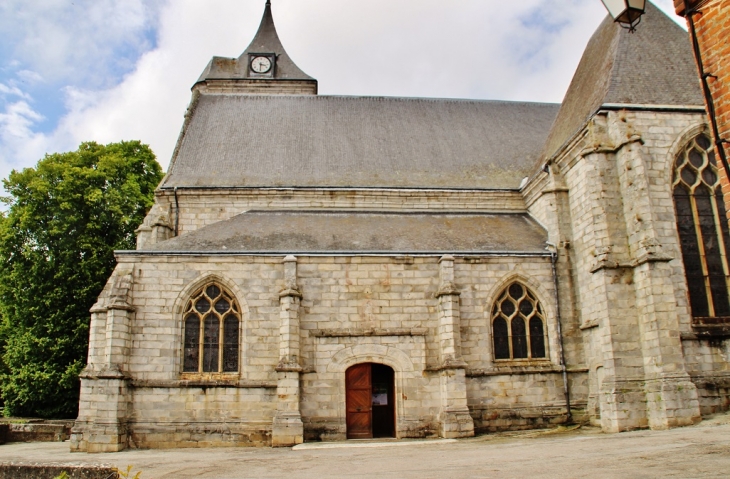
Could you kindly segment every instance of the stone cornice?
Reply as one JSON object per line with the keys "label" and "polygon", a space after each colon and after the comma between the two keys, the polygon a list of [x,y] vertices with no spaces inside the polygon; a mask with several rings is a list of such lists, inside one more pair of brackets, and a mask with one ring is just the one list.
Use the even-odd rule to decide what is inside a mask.
{"label": "stone cornice", "polygon": [[632,269],[648,263],[659,262],[671,262],[674,258],[666,254],[661,254],[645,254],[633,259],[630,261],[618,261],[607,259],[600,260],[593,264],[590,270],[591,273],[595,273],[605,269],[609,270],[614,269]]}
{"label": "stone cornice", "polygon": [[634,143],[640,143],[642,146],[645,143],[642,137],[638,135],[632,135],[631,137],[617,145],[606,145],[602,144],[594,147],[583,149],[579,154],[579,156],[584,158],[589,155],[594,154],[612,154],[617,152],[624,148],[624,147]]}
{"label": "stone cornice", "polygon": [[275,369],[278,372],[302,372],[303,368],[299,365],[298,360],[295,356],[289,356],[281,358]]}
{"label": "stone cornice", "polygon": [[117,367],[103,367],[100,369],[96,369],[91,365],[87,365],[78,376],[83,379],[104,380],[112,379],[115,380],[124,380],[129,379],[128,374],[124,373]]}
{"label": "stone cornice", "polygon": [[346,329],[334,329],[314,330],[310,331],[310,336],[321,338],[332,337],[356,337],[379,336],[426,336],[428,332],[428,328],[377,328],[367,329],[350,328]]}
{"label": "stone cornice", "polygon": [[301,292],[300,292],[296,289],[290,288],[282,290],[279,294],[280,299],[281,298],[288,297],[294,297],[302,299],[301,298],[303,297]]}
{"label": "stone cornice", "polygon": [[[466,377],[484,377],[506,375],[548,374],[562,374],[562,368],[550,364],[542,366],[534,365],[516,366],[499,366],[488,369],[470,369],[466,371]],[[580,373],[586,373],[590,370],[585,367],[577,367],[573,368],[568,368],[566,372],[571,374]]]}
{"label": "stone cornice", "polygon": [[437,372],[442,371],[462,369],[466,369],[468,365],[466,362],[460,359],[449,358],[439,365],[434,367],[428,368],[427,371],[432,372]]}
{"label": "stone cornice", "polygon": [[234,380],[198,380],[192,379],[190,380],[131,380],[131,386],[137,388],[223,388],[256,389],[260,388],[273,389],[277,388],[277,383],[268,381]]}
{"label": "stone cornice", "polygon": [[444,284],[438,290],[434,295],[437,299],[443,296],[458,296],[462,294],[452,282],[448,282]]}

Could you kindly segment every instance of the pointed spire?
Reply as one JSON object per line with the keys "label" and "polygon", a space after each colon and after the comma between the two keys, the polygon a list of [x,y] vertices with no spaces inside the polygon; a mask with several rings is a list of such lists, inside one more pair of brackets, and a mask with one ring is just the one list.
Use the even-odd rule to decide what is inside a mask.
{"label": "pointed spire", "polygon": [[[248,48],[237,58],[229,58],[213,57],[195,85],[224,81],[237,81],[249,80],[248,84],[236,86],[229,84],[228,89],[232,88],[237,91],[252,90],[257,90],[256,93],[262,93],[252,83],[264,80],[268,82],[283,80],[282,86],[277,90],[284,94],[287,90],[294,94],[300,94],[306,92],[317,94],[317,81],[302,71],[291,59],[284,48],[279,38],[274,21],[271,6],[271,0],[267,0],[262,19],[257,32]],[[260,73],[251,70],[252,62],[258,56],[264,57],[270,61],[263,60],[265,65],[271,65],[271,69]],[[283,83],[288,83],[291,87],[285,87]],[[265,91],[274,91],[270,89]]]}
{"label": "pointed spire", "polygon": [[312,78],[306,74],[294,64],[284,48],[279,38],[274,21],[271,6],[271,1],[267,0],[263,16],[258,30],[252,42],[239,58],[239,62],[248,63],[250,54],[276,54],[276,70],[275,79],[298,80],[311,80]]}

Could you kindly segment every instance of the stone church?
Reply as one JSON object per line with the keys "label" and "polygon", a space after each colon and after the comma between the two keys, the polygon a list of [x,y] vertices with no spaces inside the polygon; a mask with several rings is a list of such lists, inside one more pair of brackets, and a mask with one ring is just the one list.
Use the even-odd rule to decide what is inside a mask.
{"label": "stone church", "polygon": [[269,445],[379,437],[410,438],[458,438],[491,431],[536,428],[578,420],[598,424],[607,432],[689,425],[730,406],[730,318],[727,215],[697,75],[686,33],[652,4],[634,35],[606,19],[592,37],[562,105],[472,100],[319,96],[317,82],[293,63],[278,38],[269,2],[252,44],[237,58],[213,57],[192,89],[192,98],[167,174],[157,189],[155,204],[138,232],[137,250],[117,252],[117,267],[92,310],[88,365],[81,376],[80,412],[71,438],[71,450],[93,452],[140,448]]}

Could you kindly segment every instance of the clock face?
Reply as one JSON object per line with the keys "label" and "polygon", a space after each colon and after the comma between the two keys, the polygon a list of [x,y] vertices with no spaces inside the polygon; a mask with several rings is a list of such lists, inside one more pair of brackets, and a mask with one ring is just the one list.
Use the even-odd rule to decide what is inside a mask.
{"label": "clock face", "polygon": [[272,61],[268,58],[263,56],[259,56],[254,58],[251,62],[251,70],[256,73],[263,74],[267,73],[271,70],[272,66]]}

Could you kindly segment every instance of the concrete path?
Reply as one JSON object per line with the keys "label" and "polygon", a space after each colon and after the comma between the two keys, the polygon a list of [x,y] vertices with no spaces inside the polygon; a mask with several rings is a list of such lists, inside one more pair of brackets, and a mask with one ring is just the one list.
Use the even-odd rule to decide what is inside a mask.
{"label": "concrete path", "polygon": [[363,443],[349,443],[352,447],[306,447],[296,450],[262,448],[135,450],[112,454],[69,454],[67,443],[25,443],[0,446],[0,462],[110,463],[124,469],[129,465],[142,472],[141,479],[176,478],[286,478],[309,479],[332,478],[517,478],[521,479],[544,478],[730,478],[730,415],[719,415],[696,426],[665,431],[640,431],[618,434],[604,434],[593,428],[496,434],[452,442],[444,441],[383,442],[380,447],[360,447]]}

